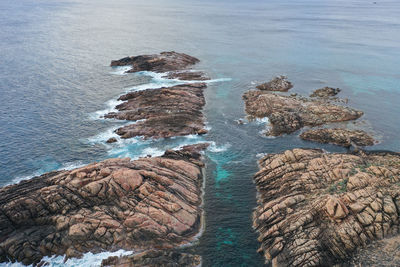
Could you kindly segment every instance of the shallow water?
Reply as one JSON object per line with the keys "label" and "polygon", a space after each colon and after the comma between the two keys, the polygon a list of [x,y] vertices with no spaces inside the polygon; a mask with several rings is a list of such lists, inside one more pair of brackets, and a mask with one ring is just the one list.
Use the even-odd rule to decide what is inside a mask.
{"label": "shallow water", "polygon": [[[59,1],[41,0],[0,1],[0,143],[0,186],[51,170],[76,166],[110,157],[137,157],[149,154],[157,155],[166,149],[205,140],[214,142],[208,153],[205,201],[206,229],[194,250],[203,256],[203,266],[261,266],[264,260],[256,252],[257,246],[256,235],[251,228],[251,213],[256,204],[252,175],[257,171],[257,154],[278,152],[295,147],[321,147],[329,151],[344,151],[338,147],[301,141],[296,134],[275,138],[264,138],[261,133],[267,125],[261,121],[239,125],[234,121],[245,116],[241,95],[256,84],[279,74],[286,74],[294,84],[293,92],[307,94],[318,87],[329,86],[342,88],[341,97],[348,97],[350,105],[364,111],[361,126],[375,133],[382,143],[372,148],[400,151],[398,133],[400,129],[400,76],[399,72],[400,52],[398,46],[400,39],[400,1],[350,1],[340,0],[320,1],[312,0],[232,1],[160,0],[138,1],[74,0]],[[112,129],[125,122],[98,119],[100,115],[113,107],[118,96],[128,91],[163,85],[166,81],[148,73],[121,75],[121,69],[109,68],[110,60],[126,56],[170,50],[188,53],[203,60],[195,69],[206,71],[212,79],[221,79],[209,84],[206,93],[207,104],[205,108],[210,133],[203,137],[182,137],[151,142],[135,139],[112,145],[104,145],[104,141],[113,134]],[[80,264],[69,262],[71,266]]]}

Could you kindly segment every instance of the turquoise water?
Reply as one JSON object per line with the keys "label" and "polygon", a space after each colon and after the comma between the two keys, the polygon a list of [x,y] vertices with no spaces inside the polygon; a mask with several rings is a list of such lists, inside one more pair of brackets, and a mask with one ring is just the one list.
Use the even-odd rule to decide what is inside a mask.
{"label": "turquoise water", "polygon": [[[336,146],[315,144],[299,140],[297,133],[273,139],[263,137],[261,133],[266,124],[254,122],[239,125],[234,121],[245,116],[241,97],[244,92],[275,75],[286,74],[294,84],[293,92],[307,95],[314,89],[324,86],[342,87],[341,97],[350,99],[349,105],[364,111],[360,126],[375,134],[381,143],[370,149],[385,149],[400,151],[398,133],[400,129],[400,75],[399,71],[400,53],[400,1],[351,1],[337,0],[207,1],[184,0],[114,1],[96,0],[35,1],[21,0],[0,2],[0,135],[0,186],[56,169],[69,168],[110,157],[137,157],[149,154],[159,155],[166,149],[203,141],[214,142],[207,152],[207,173],[204,203],[206,228],[193,250],[203,256],[203,266],[262,266],[264,260],[256,252],[258,246],[255,234],[251,228],[251,213],[256,204],[256,194],[252,178],[257,169],[256,161],[262,153],[273,153],[296,147],[321,147],[329,151],[344,151]],[[164,85],[169,82],[149,73],[121,75],[121,70],[108,67],[111,60],[130,55],[159,52],[173,50],[190,54],[203,60],[195,69],[206,71],[215,81],[207,87],[205,113],[208,122],[209,134],[201,138],[193,136],[155,141],[130,140],[106,146],[104,142],[122,122],[103,120],[98,117],[113,108],[118,96],[128,91]],[[96,256],[89,256],[80,261],[68,262],[70,266],[94,265]],[[62,265],[59,261],[53,260],[54,266]]]}

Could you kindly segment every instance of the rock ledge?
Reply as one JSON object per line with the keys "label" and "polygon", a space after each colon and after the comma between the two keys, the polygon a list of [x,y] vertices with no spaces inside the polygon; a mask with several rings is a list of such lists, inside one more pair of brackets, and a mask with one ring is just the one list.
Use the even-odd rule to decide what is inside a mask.
{"label": "rock ledge", "polygon": [[263,253],[268,261],[272,261],[273,266],[331,266],[349,261],[356,250],[374,240],[399,235],[400,181],[400,154],[396,153],[383,152],[352,154],[325,153],[321,150],[293,149],[280,154],[271,154],[260,160],[260,170],[254,178],[258,192],[258,205],[253,214],[253,226],[258,232],[261,245],[259,252]]}

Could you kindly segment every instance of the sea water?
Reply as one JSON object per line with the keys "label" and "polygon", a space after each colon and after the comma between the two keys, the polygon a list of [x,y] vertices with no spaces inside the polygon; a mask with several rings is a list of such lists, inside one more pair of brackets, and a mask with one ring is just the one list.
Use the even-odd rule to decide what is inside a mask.
{"label": "sea water", "polygon": [[[385,149],[400,151],[399,133],[400,129],[400,49],[400,2],[392,0],[373,1],[361,0],[249,0],[168,0],[117,0],[113,1],[99,0],[20,0],[0,2],[0,186],[58,169],[72,168],[111,157],[127,157],[136,158],[148,155],[160,155],[167,149],[204,141],[212,144],[206,152],[207,162],[204,202],[205,216],[205,230],[192,249],[203,257],[203,266],[263,266],[263,256],[256,253],[258,247],[257,236],[251,227],[251,214],[256,204],[256,190],[251,178],[258,169],[257,161],[262,154],[279,152],[297,147],[319,147],[333,152],[345,150],[332,145],[322,145],[300,140],[297,133],[276,138],[266,138],[264,134],[269,120],[246,121],[242,93],[277,75],[287,75],[294,85],[290,92],[307,95],[313,90],[325,86],[340,87],[342,91],[339,96],[349,99],[349,105],[366,113],[355,126],[371,131],[381,142],[371,149]],[[204,111],[210,132],[204,136],[179,137],[161,140],[146,140],[135,138],[112,144],[104,144],[109,137],[117,137],[113,130],[127,123],[101,118],[104,114],[113,111],[119,96],[129,91],[179,84],[176,80],[169,81],[152,73],[125,74],[126,68],[110,68],[109,61],[131,55],[154,53],[172,50],[188,53],[202,60],[194,69],[206,72],[213,80],[205,90],[206,104]],[[98,255],[88,254],[81,260],[61,263],[59,256],[50,259],[53,265],[96,266],[108,253]],[[242,119],[245,124],[238,124],[237,119]]]}

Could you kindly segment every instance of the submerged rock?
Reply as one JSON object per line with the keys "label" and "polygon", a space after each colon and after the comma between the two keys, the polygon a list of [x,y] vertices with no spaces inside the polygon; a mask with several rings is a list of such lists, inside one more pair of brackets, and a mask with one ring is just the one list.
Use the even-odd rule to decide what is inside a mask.
{"label": "submerged rock", "polygon": [[[295,149],[286,151],[281,154],[270,154],[260,160],[260,170],[254,178],[258,192],[258,205],[253,214],[253,225],[259,234],[260,250],[268,261],[272,261],[273,266],[331,266],[349,261],[358,248],[362,247],[372,241],[392,236],[398,236],[400,223],[399,217],[400,197],[400,153],[376,152],[353,154],[326,153],[321,150],[309,149]],[[396,253],[400,253],[400,247],[395,248]]]}
{"label": "submerged rock", "polygon": [[114,137],[109,138],[106,142],[107,143],[113,143],[117,142],[117,139]]}
{"label": "submerged rock", "polygon": [[194,255],[180,252],[172,250],[150,250],[145,252],[137,254],[127,256],[119,257],[111,257],[107,259],[103,260],[101,266],[113,266],[136,267],[188,267],[193,267],[200,266],[201,262],[201,257],[198,255]]}
{"label": "submerged rock", "polygon": [[288,81],[286,76],[277,76],[270,81],[256,86],[256,88],[260,90],[273,91],[277,91],[286,92],[293,87],[292,83],[289,81]]}
{"label": "submerged rock", "polygon": [[342,90],[338,88],[327,87],[323,87],[323,88],[318,89],[313,92],[310,96],[311,97],[319,97],[323,98],[335,96]]}
{"label": "submerged rock", "polygon": [[118,60],[114,60],[111,62],[111,66],[123,66],[130,65],[133,67],[127,71],[129,73],[142,71],[165,72],[180,70],[184,69],[199,62],[200,61],[196,58],[183,53],[179,53],[172,51],[170,52],[163,52],[159,54],[145,55],[134,56],[130,57],[126,57]]}
{"label": "submerged rock", "polygon": [[122,250],[169,249],[190,242],[200,230],[201,206],[201,189],[203,181],[201,154],[197,151],[205,147],[201,145],[186,147],[179,151],[167,151],[163,157],[143,158],[132,161],[128,158],[124,159],[110,159],[73,170],[52,172],[12,185],[0,188],[0,262],[10,261],[18,261],[25,264],[38,263],[45,256],[66,254],[67,257],[78,257],[87,252],[99,252],[103,250]]}
{"label": "submerged rock", "polygon": [[300,137],[305,140],[318,142],[323,143],[328,143],[335,144],[340,146],[349,147],[353,145],[358,146],[370,146],[374,145],[375,140],[369,135],[365,131],[359,130],[350,130],[338,128],[331,129],[315,129],[309,130],[301,134]]}
{"label": "submerged rock", "polygon": [[258,118],[268,117],[269,121],[271,125],[271,129],[268,134],[274,136],[278,136],[282,134],[289,134],[305,126],[313,127],[328,123],[354,120],[362,116],[363,112],[346,107],[330,103],[326,101],[305,98],[293,96],[286,96],[254,90],[251,90],[242,95],[245,102],[245,107],[247,114],[253,117]]}
{"label": "submerged rock", "polygon": [[123,138],[129,138],[139,136],[146,138],[163,138],[195,134],[206,134],[204,118],[201,110],[205,104],[203,91],[206,87],[206,83],[197,83],[195,84],[187,84],[170,87],[132,92],[122,96],[118,100],[127,101],[115,107],[119,112],[113,112],[104,116],[107,118],[113,118],[121,120],[139,121],[137,123],[121,127],[115,132]]}

